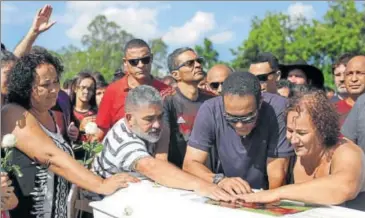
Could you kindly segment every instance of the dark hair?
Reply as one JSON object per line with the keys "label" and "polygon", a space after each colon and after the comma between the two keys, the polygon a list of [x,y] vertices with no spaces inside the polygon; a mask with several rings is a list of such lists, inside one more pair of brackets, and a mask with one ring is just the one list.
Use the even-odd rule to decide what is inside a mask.
{"label": "dark hair", "polygon": [[1,51],[4,50],[6,50],[6,48],[4,44],[2,42],[1,45]]}
{"label": "dark hair", "polygon": [[90,99],[89,103],[92,108],[97,108],[96,103],[96,97],[95,99],[96,91],[96,82],[94,78],[90,72],[83,71],[79,73],[78,73],[73,80],[73,85],[72,83],[70,98],[72,107],[73,106],[75,106],[76,102],[76,92],[75,94],[78,85],[80,84],[82,80],[86,79],[90,79],[93,80],[94,84],[94,89],[93,94]]}
{"label": "dark hair", "polygon": [[96,82],[96,89],[103,88],[108,86],[108,84],[105,79],[103,75],[99,72],[96,72],[92,73],[92,75],[94,78]]}
{"label": "dark hair", "polygon": [[168,61],[167,59],[168,64],[168,68],[170,73],[175,70],[178,66],[179,63],[177,61],[178,56],[188,51],[191,51],[195,53],[195,52],[192,48],[186,47],[182,47],[184,48],[179,48],[174,50],[171,54],[168,55]]}
{"label": "dark hair", "polygon": [[71,89],[73,82],[74,79],[72,78],[70,79],[66,79],[63,83],[62,88],[65,89]]}
{"label": "dark hair", "polygon": [[349,61],[355,56],[357,56],[353,53],[345,53],[341,55],[336,59],[336,60],[332,66],[332,73],[334,74],[335,69],[341,65],[342,65],[346,66]]}
{"label": "dark hair", "polygon": [[144,40],[140,39],[133,39],[129,41],[128,41],[125,46],[123,51],[125,56],[126,52],[127,54],[128,49],[137,48],[147,47],[149,50],[150,52],[151,50],[149,46]]}
{"label": "dark hair", "polygon": [[311,91],[318,90],[318,88],[316,88],[308,84],[292,84],[291,87],[289,94],[289,98],[301,95],[303,93],[305,93]]}
{"label": "dark hair", "polygon": [[5,50],[1,50],[1,68],[8,64],[12,62],[14,62],[18,59],[12,52]]}
{"label": "dark hair", "polygon": [[253,60],[252,64],[263,63],[268,62],[271,68],[275,71],[279,70],[279,62],[277,58],[271,53],[268,52],[264,52],[264,53],[257,54],[259,55]]}
{"label": "dark hair", "polygon": [[305,91],[289,100],[289,105],[287,109],[287,113],[293,111],[299,112],[299,114],[306,110],[310,116],[318,137],[323,145],[327,148],[333,147],[338,143],[339,139],[340,132],[339,121],[339,115],[336,110],[334,105],[328,100],[326,95],[324,91],[317,89],[313,90],[309,90]]}
{"label": "dark hair", "polygon": [[282,80],[276,81],[277,90],[278,89],[283,88],[285,87],[291,89],[293,85],[291,82],[285,79],[280,79]]}
{"label": "dark hair", "polygon": [[35,45],[34,47],[33,45],[30,51],[30,53],[42,53],[47,52],[49,51],[45,48],[41,46]]}
{"label": "dark hair", "polygon": [[114,82],[120,79],[125,76],[125,74],[122,68],[118,68],[113,75],[114,76],[112,80],[112,82]]}
{"label": "dark hair", "polygon": [[252,95],[255,97],[257,106],[259,105],[261,97],[261,88],[260,83],[256,76],[250,73],[246,72],[234,72],[227,77],[222,86],[222,95],[240,95],[238,96]]}
{"label": "dark hair", "polygon": [[63,67],[59,59],[53,56],[47,52],[42,52],[38,53],[31,53],[26,55],[22,57],[16,62],[9,75],[8,84],[8,93],[7,95],[8,103],[15,103],[20,105],[26,109],[32,108],[30,102],[32,90],[36,76],[36,69],[39,65],[44,64],[50,64],[55,67],[58,78],[60,78],[61,74],[63,71]]}

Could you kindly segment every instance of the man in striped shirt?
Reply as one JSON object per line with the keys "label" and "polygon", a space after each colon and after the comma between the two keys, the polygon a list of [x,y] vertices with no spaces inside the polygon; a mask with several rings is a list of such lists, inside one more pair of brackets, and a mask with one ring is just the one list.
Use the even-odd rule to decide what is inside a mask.
{"label": "man in striped shirt", "polygon": [[162,116],[163,112],[161,95],[155,88],[146,85],[142,85],[130,90],[125,102],[125,117],[116,122],[106,135],[103,141],[104,147],[102,152],[98,154],[94,162],[93,169],[97,174],[105,178],[120,172],[127,172],[141,179],[146,177],[163,185],[169,187],[196,191],[198,194],[218,200],[229,201],[236,199],[224,191],[215,184],[211,184],[188,173],[184,172],[168,162],[153,157],[160,152],[158,147],[154,145],[160,138],[162,130]]}

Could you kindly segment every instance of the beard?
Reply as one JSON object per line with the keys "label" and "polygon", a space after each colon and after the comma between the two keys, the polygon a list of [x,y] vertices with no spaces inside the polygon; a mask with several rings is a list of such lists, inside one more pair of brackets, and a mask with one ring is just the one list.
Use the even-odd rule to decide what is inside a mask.
{"label": "beard", "polygon": [[138,136],[138,137],[147,141],[151,143],[155,143],[160,139],[161,135],[161,129],[157,129],[153,128],[149,131],[147,132],[143,132],[138,126],[134,126],[136,127],[131,128],[132,132]]}

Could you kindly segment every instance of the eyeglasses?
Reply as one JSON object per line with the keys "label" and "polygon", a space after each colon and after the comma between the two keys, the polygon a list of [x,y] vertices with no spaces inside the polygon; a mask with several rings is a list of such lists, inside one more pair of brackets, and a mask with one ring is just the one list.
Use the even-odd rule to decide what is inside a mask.
{"label": "eyeglasses", "polygon": [[180,68],[185,66],[186,67],[193,68],[195,63],[196,62],[197,62],[202,65],[204,62],[204,58],[200,57],[198,57],[198,58],[190,60],[187,61],[179,65],[175,70],[179,70]]}
{"label": "eyeglasses", "polygon": [[268,76],[272,74],[276,73],[276,71],[274,71],[264,74],[256,75],[256,77],[257,77],[259,81],[264,82],[266,82],[268,80]]}
{"label": "eyeglasses", "polygon": [[258,114],[258,110],[256,110],[252,115],[248,116],[240,116],[242,117],[237,116],[233,116],[226,113],[222,114],[224,115],[224,117],[228,123],[235,124],[239,122],[241,122],[243,124],[247,124],[255,122],[256,119]]}
{"label": "eyeglasses", "polygon": [[138,65],[140,61],[145,65],[149,64],[151,61],[151,56],[146,56],[146,57],[135,59],[130,59],[126,60],[131,64],[129,65],[136,66]]}
{"label": "eyeglasses", "polygon": [[219,87],[220,86],[224,83],[222,82],[213,82],[209,84],[210,88],[213,90],[217,90]]}

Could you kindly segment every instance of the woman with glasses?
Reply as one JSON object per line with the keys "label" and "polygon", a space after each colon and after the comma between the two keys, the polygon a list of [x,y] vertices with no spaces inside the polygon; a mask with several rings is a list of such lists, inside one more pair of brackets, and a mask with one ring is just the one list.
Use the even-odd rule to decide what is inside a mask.
{"label": "woman with glasses", "polygon": [[340,133],[338,124],[339,118],[333,106],[329,101],[323,91],[317,90],[308,90],[299,95],[295,96],[291,99],[287,112],[287,137],[295,151],[296,155],[293,161],[293,166],[289,169],[288,180],[289,185],[275,189],[242,196],[246,202],[273,202],[284,199],[299,201],[310,203],[336,205],[345,203],[348,207],[365,210],[365,206],[364,202],[365,198],[365,157],[360,147],[347,140],[341,140],[339,136]]}
{"label": "woman with glasses", "polygon": [[[97,113],[96,96],[96,81],[90,72],[80,72],[74,79],[73,84],[71,88],[71,95],[70,97],[73,110],[73,120],[76,127],[79,128],[80,132],[79,136],[75,144],[79,145],[88,140],[85,133],[85,126],[90,122],[95,122]],[[78,149],[75,153],[76,159],[83,159],[84,152]]]}

